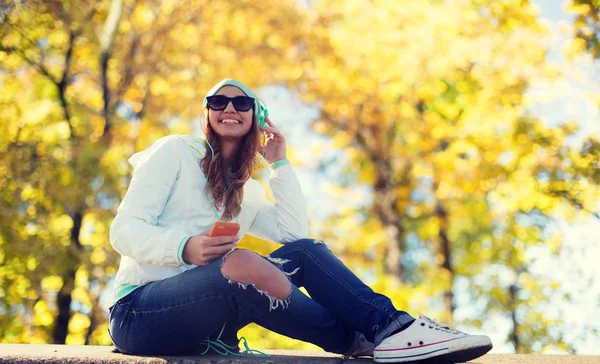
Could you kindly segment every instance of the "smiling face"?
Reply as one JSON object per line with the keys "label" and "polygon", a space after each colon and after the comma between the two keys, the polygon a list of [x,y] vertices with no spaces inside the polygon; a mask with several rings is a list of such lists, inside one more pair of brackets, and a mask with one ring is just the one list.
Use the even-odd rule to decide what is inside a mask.
{"label": "smiling face", "polygon": [[[223,111],[216,111],[208,108],[208,119],[211,127],[218,136],[223,139],[241,139],[248,133],[252,126],[253,118],[253,109],[246,111],[240,111],[236,110],[230,101]],[[215,95],[223,95],[232,98],[238,96],[246,96],[246,94],[240,89],[234,86],[228,85],[221,88]]]}

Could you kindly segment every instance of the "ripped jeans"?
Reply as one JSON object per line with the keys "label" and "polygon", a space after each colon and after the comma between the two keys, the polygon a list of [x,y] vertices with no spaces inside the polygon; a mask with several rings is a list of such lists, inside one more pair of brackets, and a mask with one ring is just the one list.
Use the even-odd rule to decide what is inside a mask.
{"label": "ripped jeans", "polygon": [[[109,332],[116,347],[121,352],[131,354],[162,355],[183,353],[195,349],[205,339],[214,338],[226,323],[222,339],[229,344],[237,344],[237,331],[252,322],[283,335],[315,344],[329,352],[350,355],[356,347],[355,336],[358,331],[376,345],[413,318],[406,313],[395,309],[389,298],[373,291],[351,272],[320,240],[302,239],[284,245],[265,258],[281,268],[291,280],[291,294],[284,300],[279,300],[257,289],[252,285],[243,285],[229,280],[220,270],[226,256],[219,258],[205,266],[194,268],[164,280],[152,282],[135,290],[110,308]],[[300,291],[298,287],[305,287],[310,297]]]}

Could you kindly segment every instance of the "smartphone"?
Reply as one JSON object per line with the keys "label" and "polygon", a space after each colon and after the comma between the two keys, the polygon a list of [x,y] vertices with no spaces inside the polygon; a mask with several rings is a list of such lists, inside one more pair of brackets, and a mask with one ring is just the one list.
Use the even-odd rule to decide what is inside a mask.
{"label": "smartphone", "polygon": [[209,232],[208,236],[212,237],[216,236],[233,235],[237,235],[240,229],[239,223],[231,222],[215,222]]}

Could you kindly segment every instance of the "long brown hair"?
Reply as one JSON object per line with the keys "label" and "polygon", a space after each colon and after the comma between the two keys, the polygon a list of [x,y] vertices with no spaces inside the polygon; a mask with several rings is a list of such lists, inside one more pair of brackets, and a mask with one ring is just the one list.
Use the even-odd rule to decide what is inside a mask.
{"label": "long brown hair", "polygon": [[[205,141],[206,152],[204,156],[200,161],[200,165],[208,180],[206,188],[207,195],[211,192],[213,199],[213,203],[216,209],[222,213],[222,221],[229,221],[240,214],[243,197],[243,186],[250,177],[252,173],[260,164],[260,160],[258,152],[261,148],[261,133],[256,120],[253,107],[253,122],[250,130],[244,137],[235,159],[229,170],[225,166],[221,154],[221,145],[219,137],[214,131],[210,125],[208,117],[208,112],[205,113],[206,117],[206,132],[207,140],[214,151],[214,158],[210,152],[210,148]],[[221,212],[220,208],[224,203],[224,208]]]}

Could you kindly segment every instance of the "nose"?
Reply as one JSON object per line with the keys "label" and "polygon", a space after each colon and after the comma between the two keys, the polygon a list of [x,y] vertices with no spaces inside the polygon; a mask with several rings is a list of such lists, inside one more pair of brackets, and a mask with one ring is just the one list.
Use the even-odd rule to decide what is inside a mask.
{"label": "nose", "polygon": [[236,110],[234,106],[233,105],[232,101],[229,101],[229,102],[224,110],[224,112],[228,112],[232,113],[236,112]]}

